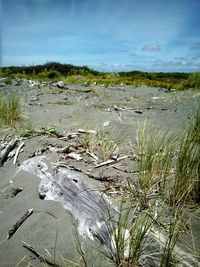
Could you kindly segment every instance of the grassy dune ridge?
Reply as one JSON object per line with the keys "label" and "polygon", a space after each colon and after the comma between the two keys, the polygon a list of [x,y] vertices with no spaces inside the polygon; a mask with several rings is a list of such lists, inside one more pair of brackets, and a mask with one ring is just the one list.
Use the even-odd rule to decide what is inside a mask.
{"label": "grassy dune ridge", "polygon": [[156,87],[160,87],[168,89],[174,88],[179,90],[183,90],[189,88],[200,88],[200,73],[195,73],[191,74],[187,73],[180,73],[176,72],[170,73],[157,72],[159,73],[151,72],[134,71],[126,72],[102,72],[96,71],[91,69],[86,66],[76,66],[69,64],[62,64],[53,62],[42,65],[28,66],[17,67],[13,66],[9,67],[4,67],[0,69],[0,77],[13,77],[33,79],[40,80],[62,80],[69,83],[79,83],[83,82],[90,83],[94,82],[107,85],[114,84],[121,84],[138,86],[143,85]]}

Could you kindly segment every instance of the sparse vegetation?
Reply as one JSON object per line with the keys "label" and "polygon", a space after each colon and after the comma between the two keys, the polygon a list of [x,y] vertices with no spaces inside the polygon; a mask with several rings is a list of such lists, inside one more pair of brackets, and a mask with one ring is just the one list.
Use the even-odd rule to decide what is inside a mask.
{"label": "sparse vegetation", "polygon": [[200,72],[198,72],[190,74],[188,78],[187,79],[182,81],[178,84],[177,85],[177,89],[179,90],[183,90],[191,88],[193,89],[200,90]]}
{"label": "sparse vegetation", "polygon": [[106,161],[113,158],[112,157],[114,156],[115,152],[117,157],[119,146],[121,145],[123,138],[121,134],[116,135],[116,132],[114,135],[113,129],[108,129],[107,126],[104,130],[103,128],[95,133],[86,133],[83,138],[81,142],[83,146],[88,152],[96,154],[101,161]]}
{"label": "sparse vegetation", "polygon": [[106,87],[109,85],[127,85],[138,86],[143,85],[155,87],[165,88],[169,90],[172,88],[182,89],[186,89],[192,87],[199,88],[199,74],[190,75],[190,77],[188,73],[156,73],[136,71],[112,73],[106,73],[92,70],[86,66],[74,66],[70,64],[62,64],[55,62],[50,62],[43,65],[16,67],[14,66],[1,68],[0,77],[12,77],[25,78],[30,79],[51,81],[62,80],[67,83],[73,83],[98,84],[102,84]]}
{"label": "sparse vegetation", "polygon": [[[189,224],[190,216],[195,208],[200,204],[200,174],[200,109],[187,128],[180,136],[172,132],[162,132],[157,128],[152,129],[146,123],[139,129],[136,137],[137,141],[137,147],[134,151],[134,163],[137,168],[129,170],[129,163],[123,162],[120,167],[117,161],[124,136],[121,132],[117,134],[109,126],[97,131],[83,131],[82,135],[77,131],[77,142],[79,151],[83,156],[84,161],[77,163],[74,168],[82,172],[82,165],[87,164],[87,174],[96,170],[95,177],[101,174],[92,166],[92,161],[99,163],[112,159],[112,163],[115,164],[117,176],[123,171],[127,174],[121,177],[128,180],[127,184],[121,180],[117,181],[120,192],[116,199],[122,201],[121,205],[113,217],[110,213],[109,218],[105,218],[105,223],[111,238],[110,242],[101,253],[111,261],[112,266],[123,267],[155,266],[160,267],[179,266],[191,256],[193,262],[200,255],[186,255],[184,249],[179,243],[187,235],[188,243],[193,243],[193,237],[189,230]],[[146,85],[159,87],[183,89],[191,88],[200,89],[200,77],[199,73],[189,75],[175,73],[171,74],[134,72],[124,73],[102,73],[93,71],[86,67],[77,67],[70,65],[64,65],[56,63],[49,63],[44,66],[2,68],[1,76],[21,77],[46,80],[62,80],[69,83],[87,83],[88,91],[93,87],[89,84],[96,82],[106,85],[119,84],[122,88],[124,84],[133,85]],[[21,115],[21,106],[19,98],[12,96],[6,96],[0,95],[0,127],[7,127],[17,129],[20,137],[29,137],[32,133],[30,120],[25,123]],[[67,266],[92,266],[87,263],[87,258],[82,243],[78,240],[81,259],[77,262],[73,262],[63,257],[63,263]],[[55,127],[44,127],[38,132],[48,137],[59,136],[59,133]],[[103,192],[114,190],[113,195],[118,192],[114,185],[115,181],[105,179],[105,184],[101,184]],[[72,105],[76,102],[65,98],[48,103],[59,105]],[[94,102],[91,107],[101,110],[108,108],[110,103]],[[56,237],[54,255],[52,259],[56,266],[56,247],[57,235]],[[51,89],[47,87],[48,92],[57,92],[58,88]],[[68,157],[59,157],[68,164]],[[63,144],[67,145],[68,137],[63,139]],[[98,94],[94,89],[90,94],[94,96]],[[127,187],[126,196],[122,189]],[[109,172],[113,166],[109,165]],[[87,128],[84,120],[84,129]],[[121,105],[126,101],[122,99]],[[83,112],[82,106],[79,112]],[[119,185],[122,181],[123,187]],[[193,244],[189,246],[188,252]],[[76,94],[81,94],[77,90]],[[58,141],[62,143],[62,138]],[[99,237],[94,235],[94,239]],[[125,202],[128,198],[129,203]],[[103,91],[102,95],[107,93]]]}
{"label": "sparse vegetation", "polygon": [[176,169],[174,186],[172,192],[171,200],[175,206],[179,204],[179,202],[184,203],[184,202],[189,203],[187,202],[194,203],[199,203],[200,201],[199,193],[200,187],[200,177],[199,173],[200,167],[200,161],[199,157],[200,153],[200,108],[188,127],[181,141],[180,148],[177,155],[176,164]]}
{"label": "sparse vegetation", "polygon": [[21,105],[20,100],[18,97],[14,96],[8,96],[0,95],[0,127],[8,127],[15,128],[18,121],[19,122],[21,119]]}

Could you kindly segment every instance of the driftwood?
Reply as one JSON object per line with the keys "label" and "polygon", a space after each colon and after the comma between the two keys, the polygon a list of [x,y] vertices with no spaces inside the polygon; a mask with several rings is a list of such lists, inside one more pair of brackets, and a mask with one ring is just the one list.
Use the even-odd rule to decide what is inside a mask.
{"label": "driftwood", "polygon": [[34,247],[30,245],[23,241],[22,240],[23,247],[30,251],[31,252],[42,262],[51,266],[57,267],[61,267],[61,265],[59,265],[43,256],[36,251]]}
{"label": "driftwood", "polygon": [[96,161],[100,160],[99,159],[94,153],[87,150],[86,153]]}
{"label": "driftwood", "polygon": [[18,147],[15,154],[13,161],[14,166],[15,165],[19,154],[21,149],[24,145],[24,142],[22,142]]}
{"label": "driftwood", "polygon": [[90,130],[78,129],[78,132],[81,133],[94,134],[98,133],[94,130]]}
{"label": "driftwood", "polygon": [[88,176],[88,177],[98,181],[105,182],[103,181],[108,181],[110,178],[110,176],[96,176],[88,172],[86,172],[75,166],[69,165],[65,164],[67,163],[62,162],[58,162],[57,164],[56,162],[56,167],[60,167],[67,168],[69,170],[77,171],[78,172],[83,173],[83,174]]}
{"label": "driftwood", "polygon": [[67,153],[67,157],[72,159],[76,159],[74,160],[79,161],[83,159],[83,157],[79,154],[77,154],[73,152],[72,152],[68,154]]}
{"label": "driftwood", "polygon": [[75,144],[70,144],[62,148],[56,149],[56,152],[59,153],[68,153],[72,152],[75,147]]}
{"label": "driftwood", "polygon": [[113,164],[113,168],[119,171],[121,171],[125,173],[129,173],[137,175],[139,172],[140,171],[134,171],[136,170],[132,171],[125,169],[123,169],[117,166],[114,166]]}
{"label": "driftwood", "polygon": [[77,132],[73,132],[71,133],[67,133],[67,135],[63,137],[60,137],[59,140],[66,140],[66,141],[81,135],[81,133]]}
{"label": "driftwood", "polygon": [[39,195],[46,200],[55,200],[60,202],[67,211],[71,213],[74,218],[79,221],[78,231],[81,236],[88,236],[92,240],[94,240],[94,236],[98,236],[102,241],[104,245],[110,249],[112,249],[110,246],[111,234],[105,223],[108,218],[117,216],[115,209],[109,206],[109,213],[107,207],[108,204],[101,191],[100,192],[102,186],[88,177],[88,175],[84,175],[83,173],[71,170],[68,168],[59,168],[58,163],[54,164],[58,167],[54,175],[47,172],[47,165],[44,160],[44,155],[39,157],[35,157],[24,162],[20,166],[17,170],[24,170],[36,175],[42,179],[39,185]]}
{"label": "driftwood", "polygon": [[95,168],[97,168],[107,165],[118,162],[118,161],[129,158],[131,156],[129,155],[125,155],[120,157],[119,157],[116,159],[110,159],[104,162],[102,162],[96,165]]}
{"label": "driftwood", "polygon": [[16,222],[8,232],[7,237],[7,239],[10,239],[15,233],[24,222],[33,212],[33,209],[29,209],[20,219]]}
{"label": "driftwood", "polygon": [[10,151],[12,151],[15,146],[16,146],[18,139],[12,139],[8,144],[5,149],[2,150],[0,154],[0,167],[2,167],[8,156]]}
{"label": "driftwood", "polygon": [[133,108],[117,107],[115,104],[114,106],[114,110],[117,111],[121,111],[128,110],[136,112],[134,113],[142,114],[143,112],[144,111]]}

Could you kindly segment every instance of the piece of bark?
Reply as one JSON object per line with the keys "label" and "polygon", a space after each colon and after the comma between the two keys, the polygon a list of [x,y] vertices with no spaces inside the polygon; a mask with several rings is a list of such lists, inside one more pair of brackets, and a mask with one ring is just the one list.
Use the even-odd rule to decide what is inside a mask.
{"label": "piece of bark", "polygon": [[43,256],[36,251],[34,247],[23,241],[22,240],[23,247],[30,251],[31,252],[42,262],[51,266],[57,267],[61,267],[61,265],[59,265]]}
{"label": "piece of bark", "polygon": [[13,165],[15,165],[19,154],[21,149],[24,145],[26,143],[22,142],[18,147],[15,154],[13,161]]}
{"label": "piece of bark", "polygon": [[0,154],[0,167],[2,167],[4,163],[7,159],[8,155],[9,155],[10,151],[12,151],[16,145],[18,141],[18,139],[16,138],[14,139],[12,139],[8,144],[5,149],[2,150]]}
{"label": "piece of bark", "polygon": [[7,239],[10,239],[15,233],[24,222],[33,212],[33,209],[29,209],[20,219],[16,222],[8,232],[7,237]]}

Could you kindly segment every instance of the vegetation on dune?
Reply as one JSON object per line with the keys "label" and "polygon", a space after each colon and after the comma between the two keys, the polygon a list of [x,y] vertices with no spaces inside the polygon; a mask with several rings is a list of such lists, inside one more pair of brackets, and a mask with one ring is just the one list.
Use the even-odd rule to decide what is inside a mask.
{"label": "vegetation on dune", "polygon": [[188,78],[187,79],[180,82],[181,83],[177,85],[177,89],[179,90],[183,90],[191,88],[198,89],[200,89],[200,72],[198,72],[190,74]]}
{"label": "vegetation on dune", "polygon": [[19,97],[18,97],[14,95],[6,96],[2,94],[0,94],[0,129],[9,129],[13,130],[13,133],[16,134],[16,132],[19,136],[23,137],[27,137],[31,135],[32,133],[32,123],[30,119],[23,116],[22,111],[22,104]]}
{"label": "vegetation on dune", "polygon": [[95,71],[91,69],[86,66],[76,66],[69,64],[62,64],[55,62],[51,62],[43,65],[27,66],[15,67],[17,66],[5,67],[1,68],[0,73],[0,77],[14,77],[31,79],[51,81],[55,81],[62,80],[68,83],[83,83],[81,82],[90,83],[97,83],[107,85],[111,85],[120,84],[138,86],[143,85],[155,87],[165,88],[169,90],[172,88],[175,88],[179,90],[183,90],[189,88],[193,88],[198,89],[200,84],[200,74],[196,73],[192,74],[174,72],[176,73],[161,73],[136,71],[124,72],[111,72],[107,73],[103,72]]}
{"label": "vegetation on dune", "polygon": [[[179,244],[187,234],[188,243],[195,243],[192,235],[191,224],[194,208],[199,207],[200,201],[199,193],[200,189],[200,162],[199,158],[200,152],[200,108],[185,131],[179,136],[169,132],[162,133],[157,129],[150,130],[146,124],[138,130],[137,138],[137,147],[134,153],[137,169],[133,177],[127,178],[127,190],[120,192],[122,203],[115,216],[110,214],[109,219],[105,219],[105,223],[111,238],[110,248],[101,253],[108,258],[114,266],[123,267],[150,266],[151,262],[156,262],[157,266],[163,267],[172,266],[180,266],[189,257],[182,248],[184,243]],[[29,67],[13,67],[1,69],[1,76],[6,76],[46,80],[62,80],[69,83],[96,82],[107,85],[112,84],[145,85],[169,88],[175,88],[182,90],[190,88],[200,89],[200,73],[187,74],[183,73],[144,73],[139,71],[114,73],[102,73],[93,71],[86,67],[78,67],[56,63],[49,63],[44,65]],[[88,132],[80,139],[83,149],[94,158],[106,161],[118,157],[118,150],[122,143],[124,137],[118,136],[112,131],[106,128],[101,131]],[[0,94],[0,127],[10,127],[15,128],[17,124],[21,122],[21,104],[19,98],[13,96],[7,97]],[[81,243],[80,249],[82,262],[72,263],[73,266],[88,266]],[[42,128],[42,133],[50,135],[56,134],[56,129],[52,127]],[[191,253],[192,264],[196,264],[200,256]],[[30,133],[26,129],[21,131],[21,135],[25,136]],[[124,204],[128,194],[129,203]],[[193,246],[188,245],[188,251]],[[70,102],[59,103],[71,104]]]}
{"label": "vegetation on dune", "polygon": [[15,96],[11,96],[7,97],[6,96],[0,95],[0,127],[15,127],[17,122],[21,119],[21,104],[19,98]]}

